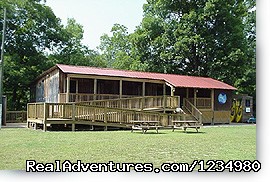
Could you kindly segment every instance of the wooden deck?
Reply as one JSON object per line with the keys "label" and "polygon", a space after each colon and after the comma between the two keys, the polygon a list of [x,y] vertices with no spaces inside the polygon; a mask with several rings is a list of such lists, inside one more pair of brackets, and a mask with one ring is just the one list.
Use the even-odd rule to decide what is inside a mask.
{"label": "wooden deck", "polygon": [[[80,124],[96,126],[104,126],[105,131],[109,126],[114,127],[131,128],[132,124],[131,120],[132,121],[136,120],[149,121],[159,121],[162,126],[166,126],[170,125],[172,120],[185,120],[185,113],[177,114],[170,114],[163,112],[150,111],[148,107],[159,108],[164,110],[169,109],[175,109],[178,105],[176,104],[179,98],[175,97],[169,97],[165,98],[157,96],[152,97],[140,98],[117,99],[94,101],[90,102],[70,103],[29,103],[27,111],[27,121],[29,128],[30,126],[34,127],[38,124],[41,124],[43,126],[43,130],[46,131],[48,126],[55,124],[72,124],[72,131],[75,131],[75,124]],[[146,108],[148,111],[145,111]]]}

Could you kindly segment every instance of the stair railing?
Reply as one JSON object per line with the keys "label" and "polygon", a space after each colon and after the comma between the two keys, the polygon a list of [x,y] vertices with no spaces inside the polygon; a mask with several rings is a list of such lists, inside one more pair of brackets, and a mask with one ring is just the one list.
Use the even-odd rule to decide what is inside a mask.
{"label": "stair railing", "polygon": [[185,108],[190,114],[191,112],[191,115],[195,117],[199,122],[200,123],[202,124],[202,114],[199,109],[194,106],[188,99],[184,98],[183,101],[183,108]]}

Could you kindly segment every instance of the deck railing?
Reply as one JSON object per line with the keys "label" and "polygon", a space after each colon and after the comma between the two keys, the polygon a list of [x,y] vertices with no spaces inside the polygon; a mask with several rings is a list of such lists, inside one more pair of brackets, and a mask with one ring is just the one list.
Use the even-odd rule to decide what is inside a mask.
{"label": "deck railing", "polygon": [[150,108],[152,109],[156,109],[163,108],[161,109],[170,108],[175,108],[179,107],[180,96],[146,96],[144,97],[139,97],[127,98],[115,99],[103,100],[99,100],[86,102],[82,102],[79,104],[88,105],[99,106],[111,108],[117,108],[130,109],[141,110]]}
{"label": "deck railing", "polygon": [[[211,109],[212,107],[212,102],[211,98],[196,98],[196,107],[199,109]],[[188,98],[188,101],[192,103],[193,105],[194,103],[194,98]]]}
{"label": "deck railing", "polygon": [[199,110],[199,109],[194,106],[188,99],[184,98],[183,101],[183,107],[187,110],[201,123],[202,123],[202,114]]}
{"label": "deck railing", "polygon": [[[38,119],[43,121],[44,125],[50,120],[57,120],[61,121],[61,119],[66,119],[73,120],[74,122],[78,121],[93,122],[116,123],[127,125],[130,124],[130,120],[142,120],[149,121],[153,120],[160,121],[162,125],[166,126],[170,124],[172,120],[184,120],[185,118],[184,114],[169,114],[157,112],[141,111],[126,109],[110,108],[102,106],[83,105],[76,103],[29,103],[27,107],[27,118],[29,121]],[[64,125],[65,120],[63,120]]]}
{"label": "deck railing", "polygon": [[[89,94],[73,93],[69,93],[68,96],[68,102],[82,102],[96,100],[114,99],[116,99],[120,98],[120,96],[116,94]],[[67,101],[67,93],[60,93],[59,96],[59,103],[66,103]],[[136,97],[134,95],[122,95],[122,98]]]}
{"label": "deck railing", "polygon": [[26,122],[27,118],[27,111],[7,111],[6,116],[6,122],[9,123],[15,123],[22,122]]}
{"label": "deck railing", "polygon": [[29,103],[27,107],[27,118],[31,118],[40,119],[44,118],[45,114],[44,116],[44,109],[45,103]]}

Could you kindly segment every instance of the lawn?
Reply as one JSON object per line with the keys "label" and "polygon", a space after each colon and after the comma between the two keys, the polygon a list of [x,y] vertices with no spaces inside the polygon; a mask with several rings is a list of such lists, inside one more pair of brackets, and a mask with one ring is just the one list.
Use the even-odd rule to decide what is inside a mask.
{"label": "lawn", "polygon": [[33,160],[44,163],[54,163],[55,160],[69,160],[72,162],[79,160],[86,163],[101,162],[128,162],[143,163],[150,162],[159,167],[163,162],[173,162],[180,163],[184,162],[191,163],[195,160],[222,160],[226,161],[231,160],[256,160],[256,126],[252,126],[207,127],[200,129],[200,133],[192,132],[184,133],[180,129],[173,132],[170,130],[161,130],[158,135],[153,131],[148,131],[145,135],[138,131],[132,133],[129,131],[125,131],[67,132],[45,132],[28,129],[18,128],[16,129],[4,128],[0,130],[0,170],[25,170],[26,160]]}

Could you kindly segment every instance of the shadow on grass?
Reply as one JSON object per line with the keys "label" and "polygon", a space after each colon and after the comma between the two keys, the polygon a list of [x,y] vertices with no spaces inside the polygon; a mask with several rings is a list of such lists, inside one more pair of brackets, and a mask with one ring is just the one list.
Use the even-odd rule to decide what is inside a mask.
{"label": "shadow on grass", "polygon": [[206,134],[206,132],[205,132],[197,131],[199,132],[195,131],[185,131],[187,132],[181,131],[174,131],[174,134],[176,132],[186,134]]}
{"label": "shadow on grass", "polygon": [[192,131],[187,131],[183,133],[190,134],[206,134],[206,132],[204,132],[198,131],[200,132]]}
{"label": "shadow on grass", "polygon": [[130,133],[135,134],[148,135],[162,135],[167,134],[169,133],[159,132],[158,133],[153,131],[154,132],[149,131],[151,132],[148,131],[144,133],[140,131],[141,132],[137,131],[139,132],[134,132],[134,131]]}

